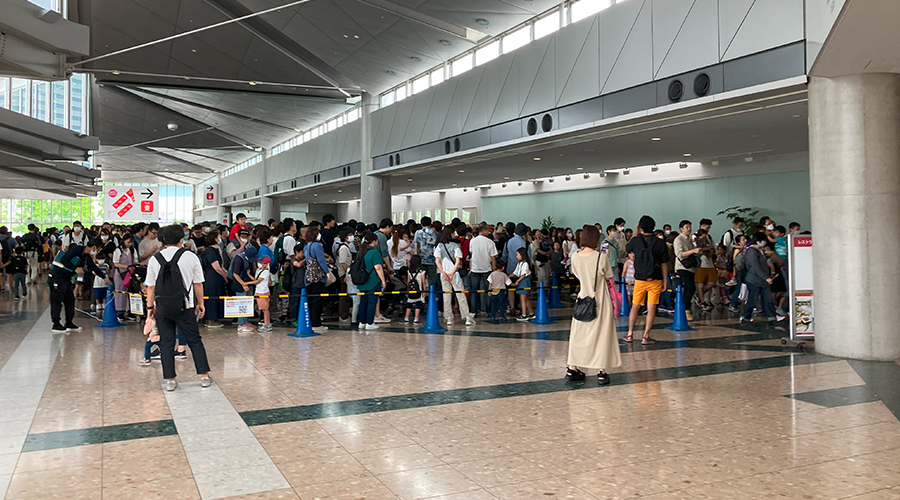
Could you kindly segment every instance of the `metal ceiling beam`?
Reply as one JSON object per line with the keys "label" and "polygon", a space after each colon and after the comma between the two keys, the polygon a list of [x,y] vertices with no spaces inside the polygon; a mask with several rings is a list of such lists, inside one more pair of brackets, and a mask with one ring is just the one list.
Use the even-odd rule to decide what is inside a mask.
{"label": "metal ceiling beam", "polygon": [[210,5],[225,15],[239,22],[239,24],[278,51],[315,74],[333,86],[347,97],[353,97],[344,89],[345,83],[350,84],[358,90],[359,86],[352,83],[350,79],[339,72],[279,30],[261,18],[250,15],[251,11],[237,0],[204,0]]}
{"label": "metal ceiling beam", "polygon": [[159,151],[150,149],[145,146],[138,148],[152,154],[156,154],[170,160],[186,165],[191,166],[204,171],[208,173],[214,174],[218,174],[219,172],[213,169],[196,164],[190,162],[172,155]]}
{"label": "metal ceiling beam", "polygon": [[417,23],[473,44],[477,44],[481,40],[489,36],[488,34],[465,27],[456,25],[422,13],[408,7],[394,3],[388,0],[355,0],[358,2],[371,7],[391,13],[406,20]]}

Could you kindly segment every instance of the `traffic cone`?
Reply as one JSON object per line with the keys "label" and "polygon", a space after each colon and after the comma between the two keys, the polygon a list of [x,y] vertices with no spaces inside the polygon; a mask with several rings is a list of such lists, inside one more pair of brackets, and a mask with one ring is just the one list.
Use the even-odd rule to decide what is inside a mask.
{"label": "traffic cone", "polygon": [[677,332],[694,331],[688,324],[686,313],[686,306],[682,286],[678,285],[676,289],[676,294],[674,318],[673,324],[666,330]]}
{"label": "traffic cone", "polygon": [[103,318],[102,322],[99,326],[103,328],[112,328],[125,326],[125,323],[120,322],[117,316],[117,312],[115,307],[114,298],[115,290],[113,285],[108,285],[107,290],[107,295],[104,307]]}
{"label": "traffic cone", "polygon": [[434,288],[434,284],[429,287],[429,296],[425,327],[421,331],[425,333],[440,333],[448,330],[440,325],[437,297]]}
{"label": "traffic cone", "polygon": [[531,320],[530,323],[540,325],[553,324],[556,322],[550,319],[549,315],[546,292],[543,282],[540,282],[538,292],[535,319]]}
{"label": "traffic cone", "polygon": [[560,287],[558,281],[557,275],[554,271],[551,275],[551,288],[549,294],[549,299],[548,308],[563,308],[564,306],[561,301],[560,292]]}
{"label": "traffic cone", "polygon": [[630,312],[631,306],[627,292],[627,284],[623,281],[620,285],[620,293],[622,296],[622,303],[619,314],[619,317],[630,317]]}
{"label": "traffic cone", "polygon": [[319,336],[321,335],[312,331],[307,292],[305,288],[301,290],[301,295],[298,310],[297,328],[295,332],[286,335],[297,338],[302,338]]}

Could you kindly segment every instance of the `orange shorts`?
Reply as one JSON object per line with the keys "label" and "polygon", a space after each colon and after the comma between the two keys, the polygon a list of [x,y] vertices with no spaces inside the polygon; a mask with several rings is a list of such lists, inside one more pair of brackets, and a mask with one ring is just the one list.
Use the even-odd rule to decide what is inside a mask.
{"label": "orange shorts", "polygon": [[636,281],[634,285],[634,290],[632,304],[635,305],[644,305],[646,303],[655,305],[659,304],[661,294],[663,290],[663,283],[659,280],[655,280],[651,281]]}
{"label": "orange shorts", "polygon": [[702,284],[714,284],[718,279],[718,271],[714,268],[699,268],[695,274],[695,283]]}
{"label": "orange shorts", "polygon": [[268,310],[269,308],[270,298],[268,297],[256,296],[257,304],[260,311]]}

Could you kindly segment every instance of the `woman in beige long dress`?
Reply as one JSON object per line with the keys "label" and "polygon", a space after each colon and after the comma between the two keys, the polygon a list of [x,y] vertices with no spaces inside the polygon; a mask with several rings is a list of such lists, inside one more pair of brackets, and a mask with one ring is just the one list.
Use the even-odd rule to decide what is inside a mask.
{"label": "woman in beige long dress", "polygon": [[575,381],[584,380],[587,375],[579,368],[598,369],[598,384],[607,385],[611,381],[605,370],[621,366],[621,359],[615,322],[613,305],[608,291],[607,280],[613,277],[612,269],[607,255],[599,252],[600,236],[599,230],[594,226],[586,225],[583,230],[581,241],[582,249],[574,254],[571,260],[571,269],[580,282],[581,287],[578,297],[593,297],[597,305],[597,314],[594,320],[589,322],[579,321],[573,318],[569,342],[567,380]]}

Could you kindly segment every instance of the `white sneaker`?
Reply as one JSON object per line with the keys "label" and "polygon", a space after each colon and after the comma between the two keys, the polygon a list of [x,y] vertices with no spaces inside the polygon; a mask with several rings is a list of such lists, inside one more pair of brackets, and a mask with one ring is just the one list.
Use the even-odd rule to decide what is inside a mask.
{"label": "white sneaker", "polygon": [[476,324],[475,320],[472,317],[468,317],[465,322],[466,326],[472,326]]}
{"label": "white sneaker", "polygon": [[90,310],[93,311],[95,311],[97,307],[96,304],[91,304],[90,306]]}
{"label": "white sneaker", "polygon": [[453,325],[454,322],[453,318],[447,318],[446,321],[446,325]]}
{"label": "white sneaker", "polygon": [[378,330],[379,328],[379,326],[378,325],[373,323],[374,324],[369,324],[365,326],[365,329],[368,330]]}
{"label": "white sneaker", "polygon": [[345,323],[343,324],[350,323],[351,323],[351,318],[349,317],[345,319],[339,319],[339,323]]}
{"label": "white sneaker", "polygon": [[731,287],[736,286],[737,282],[736,280],[732,279],[725,283],[726,288],[727,287]]}
{"label": "white sneaker", "polygon": [[319,326],[321,327],[313,327],[312,329],[315,333],[319,333],[320,334],[325,332],[328,331],[328,328],[324,326]]}
{"label": "white sneaker", "polygon": [[391,323],[391,320],[387,318],[382,315],[375,318],[374,322],[377,323]]}

